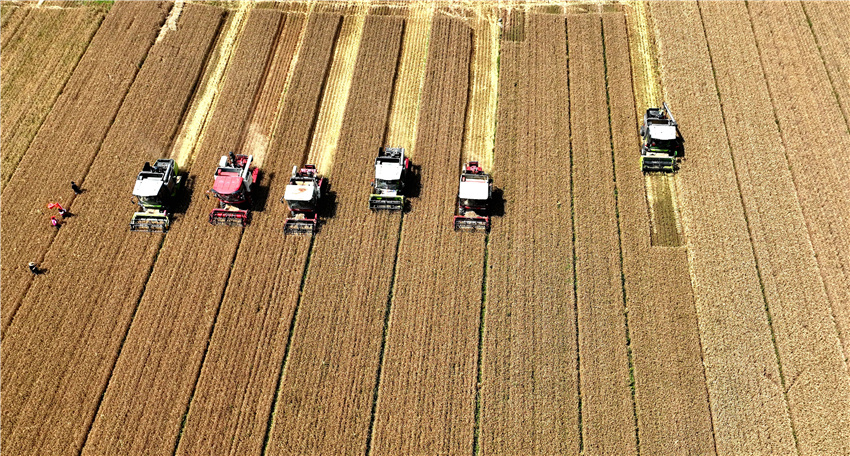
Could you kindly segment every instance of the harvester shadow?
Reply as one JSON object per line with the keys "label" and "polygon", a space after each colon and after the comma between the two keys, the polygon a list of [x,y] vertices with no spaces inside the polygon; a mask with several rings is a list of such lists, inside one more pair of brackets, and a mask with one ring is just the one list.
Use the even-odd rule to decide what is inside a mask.
{"label": "harvester shadow", "polygon": [[328,220],[336,216],[337,208],[337,193],[333,191],[331,185],[326,181],[321,199],[319,201],[317,208],[318,221],[317,226],[317,232],[321,230],[322,225]]}
{"label": "harvester shadow", "polygon": [[195,175],[185,174],[183,177],[183,183],[178,190],[170,209],[172,214],[176,215],[178,214],[182,215],[186,213],[190,204],[195,182]]}
{"label": "harvester shadow", "polygon": [[257,186],[252,188],[252,210],[256,212],[262,212],[266,209],[271,187],[270,183],[275,179],[275,172],[271,172],[266,175],[261,175],[257,182]]}
{"label": "harvester shadow", "polygon": [[505,206],[505,200],[503,194],[503,190],[497,187],[493,187],[491,197],[490,208],[490,215],[493,217],[500,217],[504,216]]}
{"label": "harvester shadow", "polygon": [[410,199],[419,197],[421,193],[421,165],[417,165],[412,163],[410,165],[410,171],[404,184],[404,193],[406,197],[403,212],[408,214],[411,210],[411,203]]}

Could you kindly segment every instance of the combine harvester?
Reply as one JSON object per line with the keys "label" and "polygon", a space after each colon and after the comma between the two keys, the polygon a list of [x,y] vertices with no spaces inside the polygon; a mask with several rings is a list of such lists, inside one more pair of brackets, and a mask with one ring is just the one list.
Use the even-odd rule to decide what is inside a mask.
{"label": "combine harvester", "polygon": [[300,170],[294,165],[289,183],[286,187],[284,196],[280,201],[290,209],[290,214],[285,223],[284,234],[312,234],[317,231],[318,223],[318,206],[326,180],[319,175],[315,165],[306,165]]}
{"label": "combine harvester", "polygon": [[665,101],[660,108],[647,108],[643,122],[639,132],[642,138],[641,159],[641,167],[643,172],[661,171],[666,172],[675,172],[678,168],[677,158],[684,156],[683,139],[677,125]]}
{"label": "combine harvester", "polygon": [[211,192],[219,201],[218,207],[213,209],[209,216],[209,222],[214,225],[220,224],[246,226],[249,222],[251,203],[251,188],[258,180],[259,169],[252,166],[253,156],[230,153],[227,156],[222,156],[215,174],[213,188],[207,192],[207,198]]}
{"label": "combine harvester", "polygon": [[380,149],[375,162],[375,176],[371,184],[371,193],[369,199],[369,209],[374,210],[389,210],[394,211],[403,209],[405,200],[403,194],[404,184],[410,169],[409,159],[404,156],[404,149],[387,147]]}
{"label": "combine harvester", "polygon": [[490,218],[488,208],[492,192],[492,178],[482,170],[477,161],[471,161],[462,167],[458,193],[456,214],[454,218],[454,230],[476,231],[481,230],[489,233],[490,227]]}
{"label": "combine harvester", "polygon": [[182,182],[182,176],[179,176],[178,167],[173,159],[158,159],[152,167],[148,161],[144,164],[143,169],[138,175],[134,186],[132,202],[140,207],[141,211],[134,213],[130,224],[131,231],[155,231],[166,232],[170,226],[170,221],[168,210]]}

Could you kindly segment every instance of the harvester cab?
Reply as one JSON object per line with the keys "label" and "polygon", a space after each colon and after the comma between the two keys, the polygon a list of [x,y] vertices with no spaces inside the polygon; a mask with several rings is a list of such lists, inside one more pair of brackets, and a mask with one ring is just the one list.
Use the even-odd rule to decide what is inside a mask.
{"label": "harvester cab", "polygon": [[462,167],[457,200],[457,209],[454,218],[454,230],[476,231],[481,230],[489,233],[490,225],[490,218],[488,208],[492,192],[492,178],[482,170],[477,161],[470,161]]}
{"label": "harvester cab", "polygon": [[243,226],[248,225],[251,205],[251,188],[258,180],[259,168],[252,167],[253,156],[230,153],[228,155],[222,156],[215,174],[213,188],[207,192],[213,194],[219,201],[218,206],[212,210],[209,216],[209,222],[214,225],[222,224]]}
{"label": "harvester cab", "polygon": [[640,134],[642,138],[641,159],[641,167],[643,172],[662,171],[674,171],[678,168],[677,159],[683,155],[683,140],[677,124],[665,101],[660,108],[648,108],[645,114],[643,124],[640,128]]}
{"label": "harvester cab", "polygon": [[178,172],[178,167],[173,159],[158,159],[152,166],[148,161],[144,164],[143,169],[137,176],[134,187],[132,202],[140,207],[140,211],[133,214],[130,224],[131,231],[157,231],[166,232],[170,226],[170,221],[168,210],[182,182],[182,177]]}
{"label": "harvester cab", "polygon": [[386,147],[380,149],[375,162],[375,177],[371,185],[371,193],[369,199],[369,209],[374,210],[402,210],[404,206],[403,188],[410,166],[409,159],[405,157],[403,148],[397,147]]}
{"label": "harvester cab", "polygon": [[290,215],[285,222],[284,229],[284,234],[312,234],[316,232],[318,223],[318,205],[325,181],[323,177],[319,175],[315,165],[307,165],[300,169],[294,165],[289,183],[285,188],[284,197],[280,200],[290,209]]}

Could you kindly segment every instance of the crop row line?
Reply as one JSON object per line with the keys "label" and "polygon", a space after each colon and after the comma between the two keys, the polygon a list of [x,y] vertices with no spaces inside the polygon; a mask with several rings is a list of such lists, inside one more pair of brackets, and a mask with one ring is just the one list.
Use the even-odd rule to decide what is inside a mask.
{"label": "crop row line", "polygon": [[[749,248],[754,260],[763,303],[770,333],[772,346],[779,373],[785,407],[790,419],[791,431],[798,453],[800,449],[794,426],[794,416],[791,412],[788,400],[788,391],[779,352],[776,336],[764,283],[762,268],[760,266],[754,243],[752,227],[748,208],[743,199],[743,192],[739,173],[734,154],[730,153],[729,157],[731,162],[736,185],[737,193],[741,205],[749,239]],[[724,121],[722,125],[728,149],[731,151],[733,147],[726,121],[728,115],[725,111],[723,99],[721,96],[716,71],[714,57],[705,27],[705,20],[701,5],[697,4],[697,8],[700,15],[701,28],[708,52],[709,61],[711,68],[715,92]]]}

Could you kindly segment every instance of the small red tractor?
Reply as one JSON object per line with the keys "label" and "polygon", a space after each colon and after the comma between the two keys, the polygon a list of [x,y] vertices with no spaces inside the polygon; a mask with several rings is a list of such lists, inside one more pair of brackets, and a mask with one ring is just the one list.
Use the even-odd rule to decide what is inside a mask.
{"label": "small red tractor", "polygon": [[484,172],[477,161],[471,161],[462,166],[458,193],[456,214],[454,218],[454,230],[476,231],[481,230],[489,233],[490,225],[490,219],[488,207],[492,192],[492,180],[489,175]]}
{"label": "small red tractor", "polygon": [[299,170],[297,166],[293,167],[292,174],[288,185],[286,186],[284,196],[280,201],[290,209],[290,214],[285,223],[284,234],[312,234],[317,231],[318,223],[318,206],[325,184],[325,178],[319,175],[315,165],[309,164]]}
{"label": "small red tractor", "polygon": [[207,192],[213,194],[219,201],[218,206],[212,210],[209,216],[209,222],[214,225],[223,224],[244,226],[248,224],[250,215],[252,185],[258,182],[259,168],[252,167],[253,156],[230,153],[227,156],[222,156],[215,174],[213,188]]}

